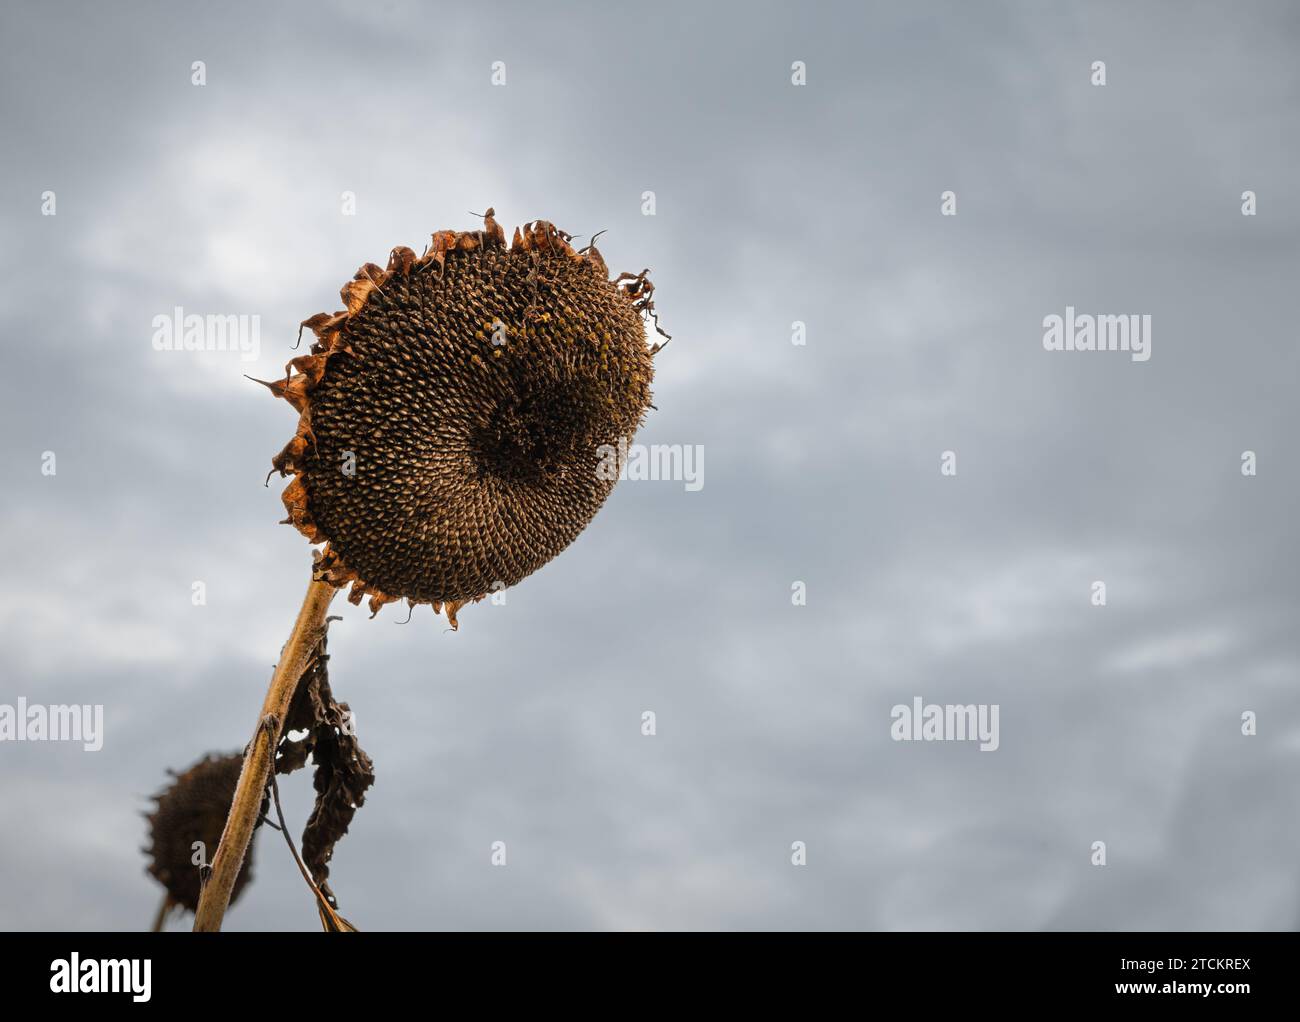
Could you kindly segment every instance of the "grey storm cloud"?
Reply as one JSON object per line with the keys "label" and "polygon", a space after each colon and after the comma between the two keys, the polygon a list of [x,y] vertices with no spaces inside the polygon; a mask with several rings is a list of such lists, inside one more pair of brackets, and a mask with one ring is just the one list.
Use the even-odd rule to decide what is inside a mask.
{"label": "grey storm cloud", "polygon": [[[305,316],[330,308],[353,269],[494,205],[505,228],[539,216],[600,243],[613,270],[651,268],[670,345],[656,359],[655,405],[638,441],[705,448],[705,485],[627,480],[571,549],[496,605],[466,607],[457,634],[429,614],[339,607],[330,642],[333,689],[351,705],[379,778],[331,867],[343,912],[362,928],[1291,929],[1300,921],[1300,727],[1294,282],[1300,256],[1298,11],[1290,4],[785,4],[28,4],[1,10],[0,393],[1,703],[103,704],[105,744],[0,743],[0,928],[146,928],[159,894],[143,870],[144,810],[169,768],[243,746],[308,573],[308,550],[263,479],[295,416],[242,377],[279,373]],[[293,861],[263,833],[256,882],[227,918],[230,929],[317,928]],[[1043,319],[1065,311],[1152,316],[1152,357],[1043,350]],[[890,740],[891,707],[924,701],[1000,706],[1000,746]],[[261,318],[258,355],[154,350],[151,323],[174,310]],[[282,784],[290,825],[299,830],[312,796],[301,774]],[[490,865],[492,842],[507,842],[509,866]]]}

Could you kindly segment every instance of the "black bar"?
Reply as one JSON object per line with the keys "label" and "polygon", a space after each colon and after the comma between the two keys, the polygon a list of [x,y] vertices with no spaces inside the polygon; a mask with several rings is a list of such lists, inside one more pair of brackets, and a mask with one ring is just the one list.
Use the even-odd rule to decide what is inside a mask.
{"label": "black bar", "polygon": [[[519,997],[534,1010],[593,999],[604,989],[609,1009],[638,1004],[680,1011],[684,991],[762,1002],[785,995],[812,1007],[832,995],[861,1006],[896,1004],[903,1014],[940,1008],[1140,1006],[1142,1010],[1202,1006],[1233,1012],[1293,1003],[1298,941],[1294,933],[984,933],[730,934],[424,933],[300,934],[41,934],[5,935],[0,961],[3,989],[20,1003],[33,999],[87,1008],[113,1001],[127,1007],[186,1007],[209,1011],[244,1004],[261,1011],[308,997],[331,1012],[350,1006],[374,1008],[393,997],[414,996],[427,1005],[451,993],[470,998],[467,1008],[493,1008]],[[53,991],[69,981],[75,952],[79,985],[118,985],[119,992]],[[148,960],[148,1001],[136,1000],[131,988],[141,991]],[[136,972],[99,963],[135,960]]]}

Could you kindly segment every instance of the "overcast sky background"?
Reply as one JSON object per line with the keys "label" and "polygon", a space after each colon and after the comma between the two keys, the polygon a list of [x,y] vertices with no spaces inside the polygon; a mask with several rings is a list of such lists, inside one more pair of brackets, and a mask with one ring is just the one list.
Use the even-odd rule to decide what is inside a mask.
{"label": "overcast sky background", "polygon": [[[331,880],[344,913],[362,929],[493,928],[1295,928],[1300,919],[1300,758],[1296,290],[1300,10],[1286,3],[1010,4],[46,4],[0,6],[0,343],[0,558],[0,702],[103,703],[103,751],[56,743],[0,744],[0,929],[146,929],[161,892],[144,873],[142,812],[170,768],[244,745],[305,586],[311,548],[287,526],[268,462],[294,431],[295,413],[241,376],[275,376],[305,316],[332,309],[354,269],[494,205],[505,228],[539,216],[599,242],[612,272],[650,267],[670,345],[658,358],[654,411],[638,440],[705,446],[705,486],[625,481],[574,547],[494,605],[465,608],[457,634],[426,608],[368,614],[339,600],[330,641],[332,687],[353,709],[379,779],[335,856]],[[226,919],[229,929],[317,929],[312,903],[278,834],[259,833],[255,881]],[[153,351],[152,317],[174,308],[261,316],[261,359]],[[1081,312],[1152,315],[1153,357],[1044,352],[1041,320],[1070,304]],[[913,700],[1001,705],[1000,749],[890,740],[890,709]],[[311,808],[305,772],[281,785],[295,834]],[[1258,452],[1258,477],[1241,476],[1241,451]],[[509,866],[490,866],[491,842],[506,841]],[[957,452],[958,476],[940,476],[941,451]],[[1107,582],[1108,606],[1090,605],[1092,581]],[[791,842],[807,842],[808,866],[791,866]],[[958,216],[939,215],[945,189],[957,192]],[[658,735],[640,735],[641,711],[657,713]],[[1108,85],[1089,84],[1092,61],[1106,61]],[[1245,189],[1258,193],[1258,216],[1240,215]],[[791,86],[792,61],[806,61],[808,85]],[[340,215],[342,191],[357,193],[357,216]],[[807,607],[791,606],[793,581],[807,582]],[[192,61],[206,61],[207,86],[191,86]],[[1244,710],[1258,714],[1258,736],[1240,734]],[[57,216],[41,216],[43,191],[57,192]],[[792,321],[807,323],[807,346],[791,345]],[[642,191],[656,192],[657,216],[641,215]]]}

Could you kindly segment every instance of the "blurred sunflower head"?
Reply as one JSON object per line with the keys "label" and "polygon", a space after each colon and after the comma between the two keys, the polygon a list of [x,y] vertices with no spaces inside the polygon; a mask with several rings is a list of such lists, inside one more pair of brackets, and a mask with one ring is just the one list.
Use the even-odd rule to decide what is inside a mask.
{"label": "blurred sunflower head", "polygon": [[317,314],[302,323],[317,336],[310,353],[290,360],[284,380],[266,385],[300,412],[297,434],[273,460],[273,471],[294,476],[283,495],[289,522],[314,543],[326,542],[316,575],[338,587],[351,584],[351,603],[368,596],[372,612],[397,599],[445,610],[453,628],[459,607],[520,581],[565,549],[594,517],[617,480],[598,470],[604,450],[632,438],[650,407],[654,352],[646,340],[645,315],[654,316],[653,288],[644,272],[611,279],[595,245],[576,251],[569,236],[543,220],[516,229],[511,245],[489,208],[482,232],[437,231],[422,257],[405,247],[393,249],[385,269],[368,263],[341,289],[344,311]]}
{"label": "blurred sunflower head", "polygon": [[[242,753],[227,755],[209,754],[181,773],[168,771],[176,779],[155,797],[156,808],[145,817],[149,821],[150,845],[144,850],[149,858],[147,871],[165,887],[172,902],[193,912],[197,910],[201,890],[199,865],[195,864],[195,842],[202,842],[205,861],[210,863],[217,850],[234,796],[243,761]],[[250,842],[243,865],[232,890],[232,905],[252,878],[253,846]]]}

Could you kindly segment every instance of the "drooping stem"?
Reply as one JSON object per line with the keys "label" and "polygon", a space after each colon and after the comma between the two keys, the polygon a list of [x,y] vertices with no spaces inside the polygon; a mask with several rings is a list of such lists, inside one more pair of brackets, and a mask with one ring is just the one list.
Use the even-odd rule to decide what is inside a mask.
{"label": "drooping stem", "polygon": [[274,763],[275,753],[294,693],[326,628],[325,618],[330,603],[337,590],[326,582],[313,580],[309,585],[296,621],[272,677],[255,733],[247,748],[232,807],[213,861],[210,876],[202,891],[193,928],[193,932],[214,932],[219,930],[256,824],[264,794]]}
{"label": "drooping stem", "polygon": [[175,905],[169,893],[164,893],[161,903],[158,910],[152,927],[151,932],[162,932],[167,917]]}
{"label": "drooping stem", "polygon": [[305,881],[314,894],[324,930],[328,932],[356,932],[356,928],[344,918],[339,915],[321,891],[298,852],[288,831],[280,801],[277,781],[273,771],[270,778],[274,808],[279,820],[278,830],[280,830]]}

